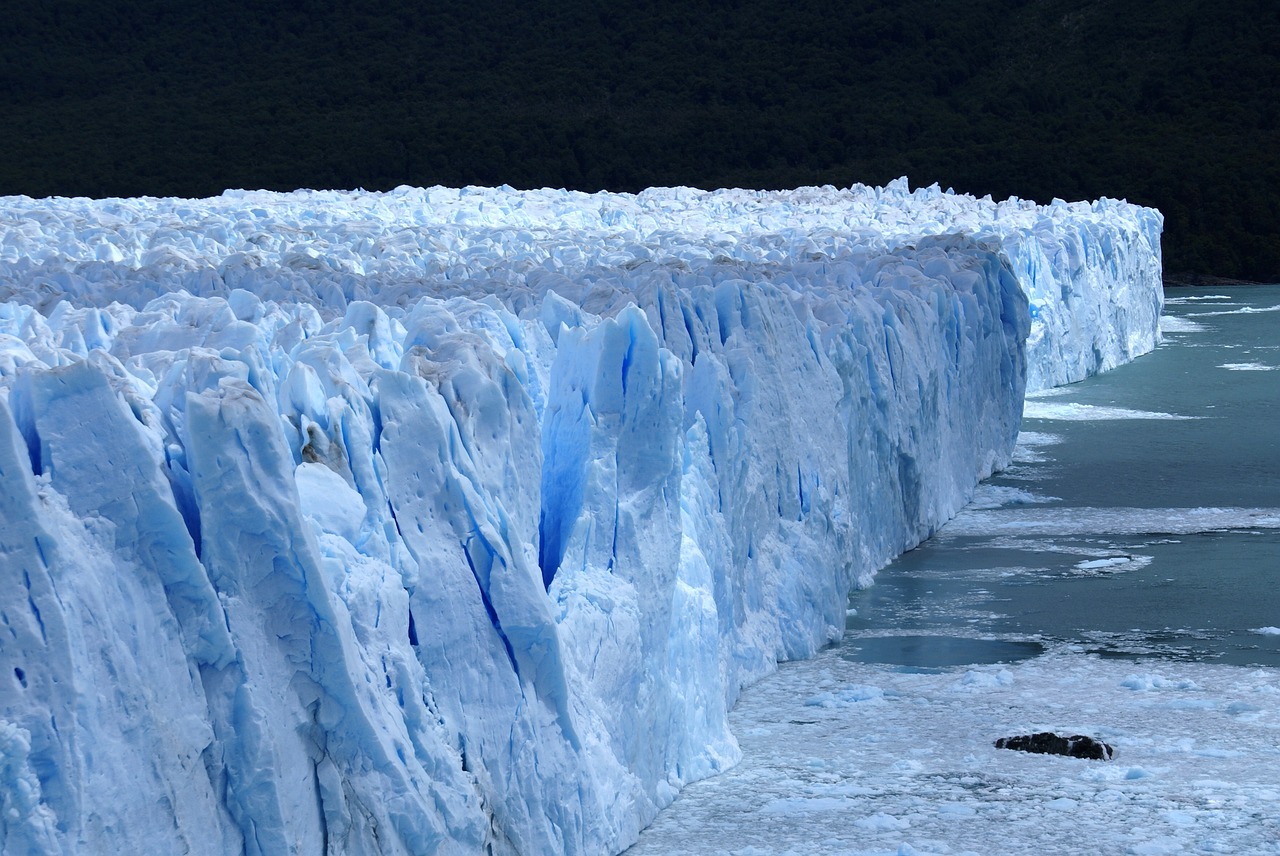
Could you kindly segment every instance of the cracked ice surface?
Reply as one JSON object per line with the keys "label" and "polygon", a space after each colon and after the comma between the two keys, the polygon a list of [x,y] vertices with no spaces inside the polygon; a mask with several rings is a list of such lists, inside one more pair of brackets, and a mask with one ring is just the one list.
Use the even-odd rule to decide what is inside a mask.
{"label": "cracked ice surface", "polygon": [[729,767],[741,756],[727,716],[741,688],[786,659],[809,656],[842,631],[847,589],[962,508],[978,480],[1009,461],[1025,389],[1079,378],[1153,347],[1160,305],[1158,213],[1120,203],[997,203],[894,185],[768,193],[658,189],[637,196],[471,188],[359,193],[229,193],[213,200],[0,200],[0,458],[0,837],[6,853],[135,852],[251,853],[598,852],[623,849],[685,784]]}

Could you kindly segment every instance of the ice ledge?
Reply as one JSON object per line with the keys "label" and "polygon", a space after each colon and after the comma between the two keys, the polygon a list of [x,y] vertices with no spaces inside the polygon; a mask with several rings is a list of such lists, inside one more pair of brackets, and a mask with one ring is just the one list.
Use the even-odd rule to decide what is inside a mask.
{"label": "ice ledge", "polygon": [[0,528],[0,748],[0,838],[7,852],[112,852],[164,848],[201,853],[603,852],[623,849],[683,784],[734,764],[739,754],[725,717],[739,690],[784,658],[805,657],[841,633],[847,588],[930,533],[964,504],[977,480],[1008,461],[1026,389],[1079,379],[1154,346],[1160,305],[1159,213],[1112,201],[1046,205],[973,199],[895,182],[885,188],[810,188],[780,193],[656,189],[635,195],[405,187],[387,194],[230,192],[214,200],[0,200]]}

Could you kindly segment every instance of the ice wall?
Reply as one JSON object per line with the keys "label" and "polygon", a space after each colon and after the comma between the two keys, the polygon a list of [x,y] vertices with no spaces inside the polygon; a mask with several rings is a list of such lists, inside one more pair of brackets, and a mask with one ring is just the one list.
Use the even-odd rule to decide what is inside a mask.
{"label": "ice wall", "polygon": [[1075,379],[1153,346],[1159,309],[1159,214],[1117,202],[1039,207],[908,189],[902,181],[887,188],[807,189],[785,193],[670,189],[627,195],[403,188],[391,193],[230,193],[212,200],[0,200],[0,456],[0,839],[6,853],[595,853],[622,849],[684,783],[732,765],[738,752],[725,715],[740,688],[785,658],[804,657],[841,633],[848,587],[930,533],[964,504],[975,482],[1008,460],[1026,386]]}

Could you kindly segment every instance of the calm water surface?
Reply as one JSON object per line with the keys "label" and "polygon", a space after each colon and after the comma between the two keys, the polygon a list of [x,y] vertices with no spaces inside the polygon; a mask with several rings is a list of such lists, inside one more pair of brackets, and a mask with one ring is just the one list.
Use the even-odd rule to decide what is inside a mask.
{"label": "calm water surface", "polygon": [[873,586],[853,594],[843,654],[849,659],[927,670],[965,663],[1006,662],[1039,654],[1045,646],[1067,643],[1101,656],[1186,658],[1230,664],[1280,666],[1280,285],[1221,289],[1167,289],[1165,342],[1153,353],[1105,375],[1030,398],[1016,464],[981,488],[975,503],[930,540],[880,571]]}

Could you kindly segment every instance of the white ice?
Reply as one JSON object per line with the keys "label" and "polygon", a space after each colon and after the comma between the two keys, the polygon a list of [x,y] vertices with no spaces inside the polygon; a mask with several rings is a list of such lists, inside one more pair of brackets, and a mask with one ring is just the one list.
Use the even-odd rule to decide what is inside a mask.
{"label": "white ice", "polygon": [[1262,314],[1280,311],[1280,304],[1275,306],[1263,307],[1246,306],[1232,310],[1223,310],[1212,312],[1204,312],[1190,313],[1188,317],[1193,318],[1199,318],[1214,317],[1228,315],[1241,315]]}
{"label": "white ice", "polygon": [[1020,431],[1012,458],[1012,463],[1036,463],[1044,461],[1046,457],[1042,447],[1053,445],[1062,441],[1059,436],[1045,432]]}
{"label": "white ice", "polygon": [[[779,673],[747,691],[730,719],[739,732],[744,761],[718,780],[694,784],[642,837],[630,854],[1011,854],[1280,853],[1280,793],[1273,770],[1280,768],[1280,677],[1275,670],[1173,662],[1108,660],[1084,653],[1081,646],[1057,645],[1045,656],[1017,663],[917,670],[849,662],[837,648],[809,662],[784,665]],[[1278,508],[1026,508],[1034,489],[1004,488],[984,492],[939,534],[963,550],[977,536],[981,547],[1079,554],[1072,571],[1081,576],[1132,572],[1152,562],[1151,556],[1123,554],[1105,536],[1189,535],[1227,529],[1280,529]],[[1118,757],[1106,763],[1000,751],[990,745],[994,738],[1043,730],[1094,735],[1114,745]],[[1059,441],[1055,436],[1022,432],[1014,460],[1026,460]],[[1001,567],[963,573],[966,581],[1043,573],[1043,569]],[[1033,395],[1035,404],[1055,406],[1051,391]],[[836,705],[848,688],[862,701]],[[1254,627],[1263,636],[1280,635],[1280,627]],[[997,637],[1003,641],[1044,642],[1038,637]]]}
{"label": "white ice", "polygon": [[[620,851],[686,784],[731,767],[741,755],[727,715],[741,690],[785,660],[810,656],[843,632],[848,588],[931,533],[968,501],[978,480],[1010,462],[1025,390],[1078,379],[1155,347],[1161,303],[1158,212],[1114,201],[1045,205],[959,196],[898,181],[885,188],[810,188],[781,193],[655,189],[638,195],[405,187],[389,193],[230,192],[212,200],[0,199],[0,711],[0,840],[6,853],[596,853]],[[896,815],[868,813],[863,825],[878,834],[894,831]]]}
{"label": "white ice", "polygon": [[1088,507],[1052,508],[1016,508],[984,509],[966,509],[949,522],[939,537],[1000,534],[1038,536],[1060,536],[1076,534],[1115,535],[1138,534],[1188,534],[1200,532],[1251,529],[1280,529],[1280,508],[1092,508]]}
{"label": "white ice", "polygon": [[1207,328],[1203,325],[1179,316],[1165,314],[1161,316],[1160,323],[1161,334],[1180,333],[1191,333],[1204,332]]}
{"label": "white ice", "polygon": [[1166,304],[1171,305],[1181,305],[1201,301],[1210,300],[1231,301],[1236,299],[1229,295],[1219,294],[1213,294],[1211,295],[1182,295],[1174,297],[1166,297]]}
{"label": "white ice", "polygon": [[974,510],[994,509],[1009,506],[1018,506],[1038,504],[1057,501],[1057,497],[1048,496],[1017,488],[984,483],[978,486],[971,501],[965,509]]}
{"label": "white ice", "polygon": [[[742,763],[724,775],[694,785],[647,830],[628,856],[779,854],[862,856],[886,854],[1040,854],[1280,853],[1280,751],[1274,737],[1280,725],[1280,680],[1273,671],[1188,663],[1160,663],[1154,672],[1137,664],[1090,656],[1065,648],[1023,662],[917,672],[844,660],[834,648],[807,662],[784,665],[770,680],[747,690],[730,717],[745,754]],[[1088,734],[1113,745],[1116,755],[1110,763],[995,749],[996,738],[1040,731]],[[855,696],[843,701],[842,688],[858,688]]]}
{"label": "white ice", "polygon": [[1031,448],[1035,447],[1056,445],[1062,442],[1061,436],[1047,432],[1043,432],[1024,430],[1019,433],[1017,440],[1018,446]]}
{"label": "white ice", "polygon": [[1073,569],[1078,575],[1104,575],[1139,570],[1151,563],[1153,557],[1138,555],[1124,555],[1122,556],[1109,556],[1097,559],[1081,561],[1075,564]]}
{"label": "white ice", "polygon": [[1055,402],[1050,400],[1027,398],[1022,414],[1025,419],[1036,419],[1070,421],[1119,420],[1181,420],[1194,419],[1199,417],[1153,411],[1142,411],[1128,408],[1070,402]]}

